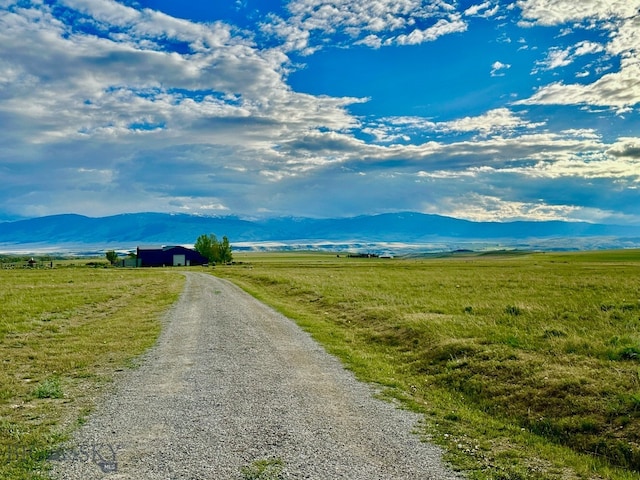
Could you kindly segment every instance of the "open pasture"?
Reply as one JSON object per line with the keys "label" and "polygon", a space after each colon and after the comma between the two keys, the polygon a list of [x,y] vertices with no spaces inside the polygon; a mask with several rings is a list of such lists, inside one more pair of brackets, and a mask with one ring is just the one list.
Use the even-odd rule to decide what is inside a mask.
{"label": "open pasture", "polygon": [[45,459],[51,451],[82,419],[91,408],[101,388],[108,384],[116,371],[135,365],[134,358],[154,343],[161,329],[160,314],[176,300],[183,283],[183,277],[163,270],[133,270],[78,267],[0,270],[0,452],[0,479],[27,479],[46,478]]}
{"label": "open pasture", "polygon": [[383,385],[385,395],[401,399],[408,406],[426,414],[423,433],[446,447],[450,458],[474,478],[640,478],[640,250],[611,252],[503,254],[458,254],[442,258],[390,259],[356,259],[324,254],[234,254],[241,265],[216,268],[215,274],[229,279],[297,321],[362,379]]}

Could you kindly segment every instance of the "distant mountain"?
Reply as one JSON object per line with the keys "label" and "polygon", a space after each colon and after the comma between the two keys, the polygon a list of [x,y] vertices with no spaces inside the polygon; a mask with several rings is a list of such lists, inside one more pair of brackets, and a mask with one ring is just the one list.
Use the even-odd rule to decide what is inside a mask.
{"label": "distant mountain", "polygon": [[410,212],[402,212],[344,218],[321,219],[286,217],[248,220],[233,216],[207,217],[179,214],[147,213],[126,214],[97,218],[71,214],[58,215],[0,223],[0,252],[10,247],[36,245],[43,247],[60,245],[125,246],[132,248],[141,244],[192,244],[201,233],[211,233],[228,236],[233,244],[256,244],[262,242],[284,244],[315,245],[321,243],[348,246],[352,245],[396,243],[417,245],[424,244],[452,245],[479,244],[488,243],[505,246],[529,246],[550,245],[554,248],[579,248],[584,245],[612,248],[640,246],[640,226],[627,226],[555,221],[543,222],[474,222],[447,217]]}

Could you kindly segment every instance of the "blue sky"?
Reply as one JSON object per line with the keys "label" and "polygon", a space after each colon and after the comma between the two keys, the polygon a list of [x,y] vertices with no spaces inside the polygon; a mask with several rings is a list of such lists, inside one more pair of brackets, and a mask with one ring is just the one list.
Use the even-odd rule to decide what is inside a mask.
{"label": "blue sky", "polygon": [[0,0],[0,220],[71,212],[92,216],[144,211],[177,212],[206,215],[338,217],[409,210],[481,221],[558,220],[640,224],[640,0],[431,0],[287,0],[190,1],[160,0]]}

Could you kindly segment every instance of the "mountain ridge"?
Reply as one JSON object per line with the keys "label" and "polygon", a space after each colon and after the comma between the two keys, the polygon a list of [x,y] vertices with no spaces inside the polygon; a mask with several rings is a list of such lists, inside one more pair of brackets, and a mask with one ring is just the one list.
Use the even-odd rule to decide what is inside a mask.
{"label": "mountain ridge", "polygon": [[417,244],[439,242],[488,242],[512,245],[534,240],[567,239],[567,248],[571,247],[569,239],[608,238],[613,246],[619,243],[623,247],[640,245],[640,226],[631,226],[558,221],[477,222],[438,215],[413,212],[401,212],[334,218],[276,217],[249,220],[236,216],[204,216],[175,213],[126,213],[102,217],[90,217],[71,213],[4,222],[0,223],[0,245],[22,245],[37,244],[46,245],[69,244],[105,245],[112,244],[192,244],[201,233],[213,233],[220,237],[226,235],[234,243],[285,242],[398,242]]}

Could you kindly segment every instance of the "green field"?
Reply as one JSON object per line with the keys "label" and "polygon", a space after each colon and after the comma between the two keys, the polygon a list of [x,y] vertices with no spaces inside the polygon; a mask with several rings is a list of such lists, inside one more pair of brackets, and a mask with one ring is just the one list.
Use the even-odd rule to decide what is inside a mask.
{"label": "green field", "polygon": [[[448,459],[475,479],[640,478],[640,251],[613,252],[534,254],[514,253],[472,254],[410,259],[352,259],[329,254],[234,254],[238,265],[215,268],[214,274],[230,279],[300,323],[362,379],[382,385],[384,394],[425,415],[419,433],[445,447]],[[83,419],[119,369],[135,366],[135,357],[155,342],[160,329],[159,315],[175,301],[183,285],[183,276],[164,269],[140,270],[76,267],[0,270],[0,479],[46,479],[46,457]]]}
{"label": "green field", "polygon": [[160,270],[132,270],[79,267],[0,270],[0,420],[0,478],[7,480],[46,478],[46,458],[67,435],[83,421],[98,395],[105,393],[105,388],[118,370],[135,366],[135,357],[154,343],[161,329],[160,315],[176,300],[183,284],[183,276]]}
{"label": "green field", "polygon": [[475,479],[582,478],[638,479],[640,470],[640,250],[615,252],[532,254],[462,254],[439,258],[405,259],[356,259],[319,254],[233,254],[239,265],[215,268],[215,275],[228,278],[297,321],[362,379],[383,385],[385,396],[399,399],[408,407],[426,414],[422,434],[446,447],[448,459]]}

